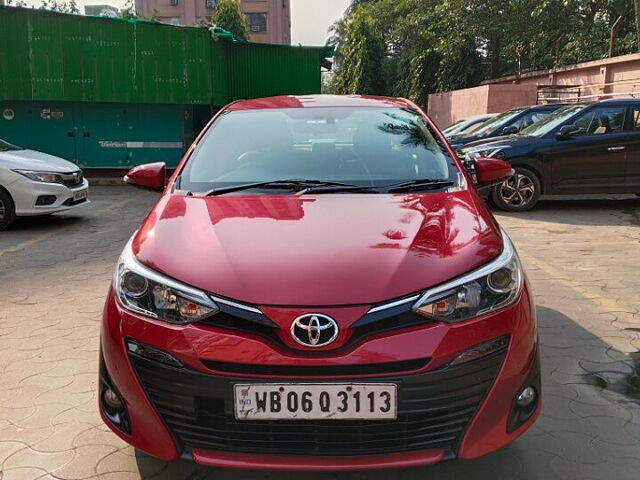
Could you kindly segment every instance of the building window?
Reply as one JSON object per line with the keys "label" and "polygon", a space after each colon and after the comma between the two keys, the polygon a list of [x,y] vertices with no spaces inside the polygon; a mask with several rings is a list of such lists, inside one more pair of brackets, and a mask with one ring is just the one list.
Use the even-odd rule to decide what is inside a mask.
{"label": "building window", "polygon": [[247,16],[250,29],[251,33],[262,33],[267,32],[267,13],[248,13]]}
{"label": "building window", "polygon": [[172,6],[177,6],[178,4],[178,0],[169,0],[169,5]]}
{"label": "building window", "polygon": [[205,7],[208,9],[214,9],[216,5],[217,1],[218,0],[205,0]]}

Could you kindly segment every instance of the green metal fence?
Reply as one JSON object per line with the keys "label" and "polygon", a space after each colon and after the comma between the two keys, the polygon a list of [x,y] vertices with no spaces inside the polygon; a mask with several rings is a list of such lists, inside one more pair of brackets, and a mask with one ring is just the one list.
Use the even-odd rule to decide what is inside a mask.
{"label": "green metal fence", "polygon": [[172,26],[153,22],[78,16],[31,9],[0,7],[0,137],[22,146],[60,156],[86,168],[125,168],[151,161],[163,161],[174,167],[185,149],[216,108],[236,99],[288,94],[320,93],[320,67],[327,51],[324,47],[295,47],[237,42],[218,38],[205,28]]}
{"label": "green metal fence", "polygon": [[316,93],[320,91],[320,64],[325,52],[324,47],[298,47],[245,43],[215,39],[205,27],[181,27],[145,21],[78,16],[40,10],[0,7],[0,100],[67,101],[222,105],[236,99],[295,93]]}

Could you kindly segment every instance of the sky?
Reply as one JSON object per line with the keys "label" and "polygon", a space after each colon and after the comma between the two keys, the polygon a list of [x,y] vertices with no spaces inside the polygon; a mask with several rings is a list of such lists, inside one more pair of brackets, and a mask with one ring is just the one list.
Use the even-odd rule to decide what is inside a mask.
{"label": "sky", "polygon": [[[335,21],[341,17],[351,0],[290,0],[292,15],[292,41],[294,45],[300,44],[307,45],[323,45],[328,37],[327,30]],[[84,5],[99,4],[108,4],[117,7],[122,8],[127,0],[76,0],[80,10],[84,12]],[[41,5],[41,0],[25,0],[29,6],[37,6]]]}

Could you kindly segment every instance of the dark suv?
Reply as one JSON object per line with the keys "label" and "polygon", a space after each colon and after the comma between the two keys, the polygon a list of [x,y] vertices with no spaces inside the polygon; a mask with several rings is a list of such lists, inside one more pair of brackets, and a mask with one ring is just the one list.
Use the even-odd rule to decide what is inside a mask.
{"label": "dark suv", "polygon": [[512,109],[491,118],[478,127],[474,129],[472,133],[463,133],[451,136],[449,140],[453,148],[457,149],[471,142],[476,141],[481,139],[492,138],[502,135],[513,134],[517,133],[543,119],[553,112],[564,106],[564,104],[545,104],[528,107],[520,107]]}
{"label": "dark suv", "polygon": [[458,154],[468,161],[476,157],[492,157],[506,160],[514,166],[516,174],[506,182],[493,188],[491,197],[496,206],[506,211],[523,211],[531,209],[538,201],[541,194],[640,193],[640,99],[617,99],[566,106],[517,134],[473,142],[458,150]]}

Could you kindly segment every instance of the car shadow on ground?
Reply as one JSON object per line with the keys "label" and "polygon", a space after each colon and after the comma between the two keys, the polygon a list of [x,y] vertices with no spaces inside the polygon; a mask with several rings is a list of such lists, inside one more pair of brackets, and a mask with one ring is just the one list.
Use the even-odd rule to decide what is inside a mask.
{"label": "car shadow on ground", "polygon": [[628,356],[618,351],[558,311],[538,306],[543,376],[543,412],[536,424],[514,443],[481,458],[469,461],[451,461],[432,466],[406,469],[325,473],[275,472],[222,469],[201,467],[187,461],[168,463],[154,459],[141,452],[136,452],[136,460],[141,478],[159,480],[187,479],[192,480],[262,480],[269,479],[286,480],[301,479],[318,480],[333,479],[356,480],[416,480],[421,479],[442,480],[490,479],[511,480],[596,479],[613,478],[617,480],[636,479],[640,463],[640,402],[628,395],[630,388],[628,380],[634,373],[635,366]]}
{"label": "car shadow on ground", "polygon": [[63,213],[65,214],[52,214],[41,216],[18,217],[8,232],[32,232],[39,230],[49,230],[53,228],[63,228],[74,224],[83,222],[85,217],[75,214]]}
{"label": "car shadow on ground", "polygon": [[[570,196],[546,196],[530,211],[518,213],[509,213],[494,209],[494,213],[500,216],[506,216],[516,218],[520,217],[530,220],[580,226],[590,226],[597,225],[602,226],[627,224],[629,220],[622,220],[621,216],[632,215],[632,222],[640,226],[640,197],[633,195],[600,195],[596,196],[588,195],[574,195]],[[609,211],[610,215],[604,219],[602,215],[593,214],[594,212],[605,213]]]}

